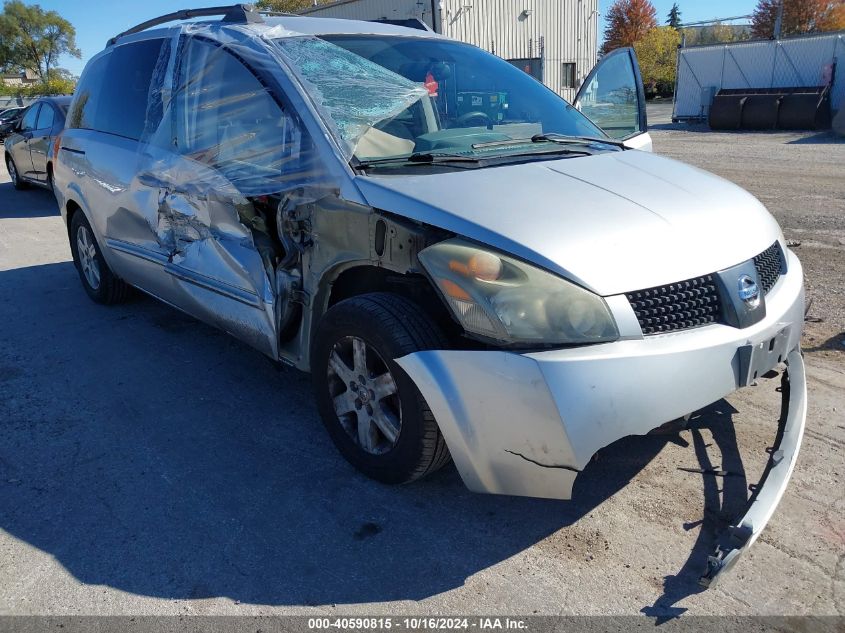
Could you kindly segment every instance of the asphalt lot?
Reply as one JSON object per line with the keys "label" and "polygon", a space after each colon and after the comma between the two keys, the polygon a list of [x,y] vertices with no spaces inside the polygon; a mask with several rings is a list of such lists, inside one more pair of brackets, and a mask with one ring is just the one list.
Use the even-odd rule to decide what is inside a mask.
{"label": "asphalt lot", "polygon": [[[810,389],[808,428],[793,480],[770,525],[749,553],[717,587],[704,591],[695,583],[713,546],[713,534],[739,513],[765,462],[765,449],[774,439],[778,402],[774,379],[742,391],[696,415],[686,430],[625,439],[603,451],[578,479],[573,502],[559,502],[475,495],[465,490],[454,468],[410,486],[388,487],[364,479],[334,451],[312,404],[307,376],[278,368],[240,343],[144,296],[112,309],[94,305],[84,294],[70,259],[66,233],[50,192],[14,192],[4,170],[0,175],[0,614],[288,614],[292,613],[593,614],[845,614],[845,347],[841,344],[845,323],[845,143],[814,134],[715,134],[671,127],[659,107],[653,112],[655,150],[721,174],[749,189],[767,204],[804,261],[813,305],[805,341]],[[731,474],[722,478],[687,471],[720,467]]]}

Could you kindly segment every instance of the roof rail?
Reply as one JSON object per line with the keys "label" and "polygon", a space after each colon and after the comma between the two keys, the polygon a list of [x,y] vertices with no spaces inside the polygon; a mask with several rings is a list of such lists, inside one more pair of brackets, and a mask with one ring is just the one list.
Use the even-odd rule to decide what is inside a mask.
{"label": "roof rail", "polygon": [[264,22],[260,14],[254,10],[253,5],[243,4],[182,10],[157,17],[139,24],[115,36],[108,40],[107,46],[113,45],[119,38],[140,32],[155,26],[165,23],[178,20],[186,20],[198,17],[203,17],[223,15],[222,22],[239,23],[257,23]]}

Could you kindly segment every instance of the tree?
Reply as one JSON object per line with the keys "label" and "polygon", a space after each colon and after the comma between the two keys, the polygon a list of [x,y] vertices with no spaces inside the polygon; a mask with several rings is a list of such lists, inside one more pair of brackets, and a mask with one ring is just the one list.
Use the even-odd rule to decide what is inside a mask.
{"label": "tree", "polygon": [[681,18],[681,12],[677,4],[678,3],[674,3],[668,14],[668,19],[666,23],[675,30],[679,29],[682,23]]}
{"label": "tree", "polygon": [[[315,2],[311,0],[258,0],[255,4],[257,8],[261,10],[288,13],[297,13],[314,5]],[[324,4],[328,0],[319,0],[315,4]]]}
{"label": "tree", "polygon": [[614,49],[632,45],[643,38],[649,30],[657,26],[657,16],[655,8],[649,0],[615,0],[613,4],[608,11],[606,19],[607,25],[604,33],[605,41],[602,47],[602,53],[606,53]]}
{"label": "tree", "polygon": [[55,11],[45,11],[38,5],[29,6],[18,0],[5,1],[3,12],[0,16],[0,66],[9,69],[18,70],[31,69],[45,82],[55,68],[61,55],[66,54],[79,58],[81,54],[75,43],[75,28]]}
{"label": "tree", "polygon": [[[845,29],[845,0],[783,0],[784,7],[781,32],[781,36]],[[752,34],[759,38],[773,38],[780,0],[758,0],[757,6],[752,16]]]}
{"label": "tree", "polygon": [[0,95],[7,96],[12,96],[24,98],[31,98],[50,95],[68,95],[74,92],[76,82],[75,78],[67,78],[54,76],[42,81],[35,83],[20,85],[7,85],[0,83]]}
{"label": "tree", "polygon": [[644,85],[648,92],[658,92],[662,93],[671,92],[675,82],[677,49],[680,43],[681,35],[679,31],[670,26],[651,28],[643,38],[634,44],[639,63]]}

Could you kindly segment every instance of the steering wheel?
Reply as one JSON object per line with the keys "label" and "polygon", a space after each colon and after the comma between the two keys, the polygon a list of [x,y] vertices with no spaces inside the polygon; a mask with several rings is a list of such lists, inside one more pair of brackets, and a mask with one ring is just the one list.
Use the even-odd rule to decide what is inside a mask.
{"label": "steering wheel", "polygon": [[[464,114],[457,118],[456,123],[458,127],[489,127],[492,123],[490,117],[485,113],[481,111],[472,111]],[[469,123],[477,121],[478,123],[474,125]]]}

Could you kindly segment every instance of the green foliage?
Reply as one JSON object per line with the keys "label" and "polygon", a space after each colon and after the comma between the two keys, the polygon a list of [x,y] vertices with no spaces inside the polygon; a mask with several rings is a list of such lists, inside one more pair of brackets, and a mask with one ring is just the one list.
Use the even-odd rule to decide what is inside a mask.
{"label": "green foliage", "polygon": [[19,70],[30,69],[42,78],[49,78],[51,72],[56,66],[61,55],[66,54],[79,58],[81,54],[75,43],[75,28],[55,11],[45,11],[38,5],[27,5],[20,0],[10,0],[4,3],[3,11],[0,15],[0,68],[8,70]]}
{"label": "green foliage", "polygon": [[634,44],[634,48],[637,54],[644,85],[647,92],[671,93],[675,82],[677,49],[681,40],[681,35],[676,29],[670,26],[651,28],[643,38]]}
{"label": "green foliage", "polygon": [[681,17],[681,12],[677,4],[678,3],[674,3],[668,14],[668,18],[666,24],[674,29],[679,29],[682,22]]}
{"label": "green foliage", "polygon": [[0,82],[0,95],[9,96],[17,96],[26,98],[55,95],[69,95],[74,91],[76,83],[75,79],[71,79],[64,77],[53,76],[46,80],[24,85],[5,85]]}
{"label": "green foliage", "polygon": [[749,30],[746,26],[740,26],[726,25],[718,22],[707,26],[682,29],[686,46],[717,44],[746,40],[750,38],[751,34]]}

